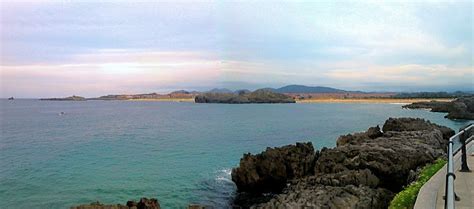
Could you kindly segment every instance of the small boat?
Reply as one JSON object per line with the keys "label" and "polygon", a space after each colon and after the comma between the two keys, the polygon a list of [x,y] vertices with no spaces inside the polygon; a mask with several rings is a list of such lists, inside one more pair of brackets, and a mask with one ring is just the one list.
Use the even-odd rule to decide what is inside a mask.
{"label": "small boat", "polygon": [[10,97],[10,98],[7,99],[9,100],[14,100],[14,97]]}

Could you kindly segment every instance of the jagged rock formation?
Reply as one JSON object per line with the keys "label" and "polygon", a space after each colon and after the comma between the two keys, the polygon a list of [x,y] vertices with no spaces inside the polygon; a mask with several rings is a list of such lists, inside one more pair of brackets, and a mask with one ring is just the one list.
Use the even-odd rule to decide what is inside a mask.
{"label": "jagged rock formation", "polygon": [[[337,141],[337,147],[329,149],[324,147],[320,152],[314,152],[311,143],[292,145],[279,148],[269,148],[260,154],[254,155],[247,154],[241,159],[240,166],[232,171],[232,180],[236,183],[239,193],[234,202],[238,206],[246,208],[300,208],[304,207],[319,208],[386,208],[395,193],[401,190],[403,186],[408,184],[415,170],[445,154],[445,148],[448,138],[455,133],[451,129],[431,123],[422,119],[402,118],[390,118],[385,123],[381,132],[379,127],[373,127],[365,132],[341,136]],[[296,173],[299,175],[287,175]],[[270,195],[264,192],[272,192]]]}
{"label": "jagged rock formation", "polygon": [[289,145],[279,148],[268,148],[265,152],[256,155],[246,154],[243,157],[238,168],[234,168],[232,172],[232,179],[236,184],[240,191],[263,192],[276,192],[280,191],[286,186],[286,182],[290,179],[297,178],[313,174],[314,161],[316,154],[311,143],[298,143],[295,145]]}
{"label": "jagged rock formation", "polygon": [[234,104],[257,103],[295,103],[295,101],[292,97],[282,94],[273,92],[269,90],[262,89],[252,92],[247,92],[243,91],[236,93],[206,93],[199,95],[195,97],[195,103],[223,103]]}
{"label": "jagged rock formation", "polygon": [[468,96],[464,97],[460,97],[450,102],[440,102],[436,101],[426,102],[417,102],[407,105],[403,106],[404,108],[415,109],[431,109],[432,112],[445,112],[449,113],[444,117],[451,119],[463,119],[474,120],[474,96]]}
{"label": "jagged rock formation", "polygon": [[444,139],[448,140],[451,136],[455,134],[454,130],[451,129],[447,127],[438,125],[430,122],[431,121],[426,121],[423,119],[415,118],[417,119],[411,118],[389,118],[385,123],[383,127],[383,131],[386,132],[393,131],[397,132],[408,131],[434,130],[440,130],[442,134]]}

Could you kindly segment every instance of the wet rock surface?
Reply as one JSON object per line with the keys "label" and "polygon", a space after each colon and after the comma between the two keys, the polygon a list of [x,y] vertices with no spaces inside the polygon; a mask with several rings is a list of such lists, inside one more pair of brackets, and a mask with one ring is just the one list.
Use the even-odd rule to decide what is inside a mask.
{"label": "wet rock surface", "polygon": [[433,112],[444,112],[449,113],[444,117],[451,119],[463,119],[474,120],[474,96],[467,96],[465,97],[461,97],[454,100],[450,102],[440,102],[436,101],[426,102],[417,102],[407,105],[403,106],[404,108],[415,109],[429,109]]}
{"label": "wet rock surface", "polygon": [[[299,208],[303,207],[320,208],[386,208],[395,193],[399,191],[413,179],[413,174],[418,168],[434,161],[445,154],[445,147],[450,136],[454,134],[454,130],[428,122],[422,119],[404,118],[390,118],[385,123],[381,131],[379,127],[369,128],[366,132],[351,134],[339,137],[336,148],[323,148],[320,152],[316,152],[310,143],[285,146],[280,148],[269,148],[265,151],[256,155],[247,154],[241,159],[240,166],[232,171],[232,178],[238,187],[239,193],[233,204],[246,208]],[[298,175],[291,175],[295,170]],[[277,189],[273,185],[278,185]],[[297,154],[300,150],[304,151]]]}

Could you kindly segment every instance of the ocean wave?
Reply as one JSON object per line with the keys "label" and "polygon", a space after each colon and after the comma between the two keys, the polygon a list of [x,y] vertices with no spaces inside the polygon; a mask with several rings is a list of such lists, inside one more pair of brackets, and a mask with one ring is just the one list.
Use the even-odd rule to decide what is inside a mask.
{"label": "ocean wave", "polygon": [[231,175],[232,169],[222,169],[215,172],[217,173],[215,179],[217,181],[223,181],[231,183],[233,183],[231,179]]}
{"label": "ocean wave", "polygon": [[215,208],[231,208],[231,204],[235,195],[236,187],[234,183],[231,179],[231,168],[225,168],[221,169],[218,169],[213,172],[206,178],[199,182],[197,192],[196,190],[197,198],[196,204],[197,203]]}

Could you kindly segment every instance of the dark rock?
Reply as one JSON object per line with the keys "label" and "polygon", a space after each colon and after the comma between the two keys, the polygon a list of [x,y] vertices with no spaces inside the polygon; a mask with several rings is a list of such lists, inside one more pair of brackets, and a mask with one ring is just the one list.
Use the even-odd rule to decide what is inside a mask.
{"label": "dark rock", "polygon": [[159,205],[158,200],[153,198],[149,199],[145,198],[141,198],[139,202],[137,204],[137,209],[160,209],[160,203]]}
{"label": "dark rock", "polygon": [[430,122],[431,121],[425,121],[424,119],[416,118],[389,118],[385,123],[383,126],[383,130],[384,132],[395,131],[399,132],[402,131],[411,131],[428,130],[432,130],[437,129],[441,131],[444,139],[448,139],[455,134],[454,130],[451,129],[445,126],[438,125]]}
{"label": "dark rock", "polygon": [[39,100],[54,101],[85,101],[87,100],[83,97],[73,95],[73,96],[62,98],[43,98]]}
{"label": "dark rock", "polygon": [[383,133],[381,131],[379,126],[378,125],[375,127],[371,127],[366,131],[368,132],[366,132],[369,138],[374,139],[383,135]]}
{"label": "dark rock", "polygon": [[375,189],[364,186],[347,185],[342,187],[324,186],[319,186],[302,189],[292,190],[291,188],[287,191],[277,196],[266,203],[256,205],[250,208],[312,208],[316,209],[341,208],[367,209],[382,208],[387,208],[389,203],[393,196],[393,193],[388,190],[381,188]]}
{"label": "dark rock", "polygon": [[357,185],[364,185],[369,187],[374,188],[378,186],[380,181],[377,176],[376,176],[368,169],[364,169],[362,170],[345,170],[340,172],[332,173],[320,173],[313,175],[315,176],[310,176],[295,180],[291,183],[296,188],[303,186],[303,188],[307,188],[311,186],[325,185],[326,186],[334,186]]}
{"label": "dark rock", "polygon": [[387,188],[393,191],[399,191],[402,186],[406,184],[409,171],[430,162],[432,162],[444,154],[444,140],[439,130],[431,131],[393,132],[373,140],[369,140],[356,145],[339,146],[333,149],[329,149],[322,151],[315,165],[315,173],[333,173],[344,172],[348,170],[368,169],[380,179],[380,186]]}
{"label": "dark rock", "polygon": [[463,96],[465,97],[460,97],[450,102],[440,102],[436,101],[424,102],[417,102],[407,105],[403,106],[404,108],[415,109],[431,109],[432,112],[445,112],[449,113],[444,117],[451,119],[461,119],[474,120],[474,96]]}
{"label": "dark rock", "polygon": [[276,193],[258,193],[238,192],[236,196],[233,201],[233,208],[249,208],[255,205],[265,203],[269,201],[273,198],[274,198]]}
{"label": "dark rock", "polygon": [[278,192],[285,187],[288,180],[295,178],[299,178],[308,175],[313,174],[314,163],[316,154],[311,143],[298,143],[295,145],[289,145],[279,148],[267,148],[267,150],[257,155],[247,154],[241,159],[239,167],[232,170],[232,180],[236,183],[238,190],[252,193],[257,192]]}
{"label": "dark rock", "polygon": [[371,127],[365,132],[352,134],[344,135],[339,137],[336,142],[337,146],[342,146],[348,144],[358,144],[368,139],[374,139],[383,135],[383,134],[380,130],[380,129],[379,125],[375,127]]}
{"label": "dark rock", "polygon": [[127,201],[126,205],[116,204],[105,205],[98,202],[94,202],[94,203],[76,206],[71,207],[71,209],[159,209],[161,208],[159,203],[157,199],[151,198],[152,199],[145,198],[141,198],[139,202],[136,202],[132,200],[128,201]]}
{"label": "dark rock", "polygon": [[[336,148],[324,148],[318,153],[314,154],[312,147],[298,156],[295,152],[291,155],[296,157],[287,158],[287,152],[278,149],[300,151],[292,146],[271,149],[255,156],[247,154],[242,158],[240,167],[233,170],[232,176],[240,191],[234,203],[245,208],[386,208],[394,194],[414,179],[419,168],[445,155],[445,149],[449,137],[453,135],[454,131],[448,128],[431,123],[422,119],[402,118],[390,118],[384,124],[382,133],[379,127],[372,127],[365,132],[347,135],[339,137]],[[303,175],[291,176],[285,171],[288,166],[292,170],[304,170]],[[306,171],[313,164],[314,172]],[[315,164],[309,163],[311,158],[315,159]],[[304,163],[295,161],[297,159],[304,159]],[[271,185],[278,185],[277,190]],[[305,166],[298,169],[294,166]],[[291,162],[284,162],[290,158]]]}
{"label": "dark rock", "polygon": [[71,207],[71,209],[131,209],[127,206],[121,205],[120,204],[114,205],[105,205],[98,202],[93,202],[93,203],[76,206]]}
{"label": "dark rock", "polygon": [[193,204],[189,204],[187,208],[188,209],[207,209],[211,207],[203,206],[205,205]]}

